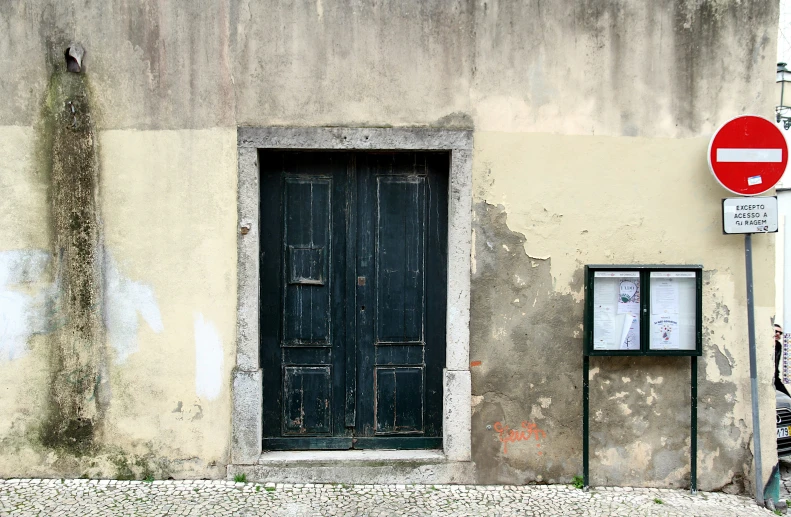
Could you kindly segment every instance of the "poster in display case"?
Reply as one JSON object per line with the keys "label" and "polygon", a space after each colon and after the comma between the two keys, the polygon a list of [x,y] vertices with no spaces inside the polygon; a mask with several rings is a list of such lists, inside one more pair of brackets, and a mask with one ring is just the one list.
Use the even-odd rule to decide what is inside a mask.
{"label": "poster in display case", "polygon": [[674,265],[647,266],[639,265],[605,266],[588,265],[586,269],[585,317],[584,332],[586,355],[701,355],[701,344],[702,266]]}

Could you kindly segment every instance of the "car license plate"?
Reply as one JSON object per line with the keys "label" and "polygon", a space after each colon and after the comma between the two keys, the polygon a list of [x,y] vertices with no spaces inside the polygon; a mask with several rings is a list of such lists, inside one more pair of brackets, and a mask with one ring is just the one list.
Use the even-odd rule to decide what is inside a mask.
{"label": "car license plate", "polygon": [[777,428],[777,438],[784,438],[789,437],[789,427],[784,427],[780,428]]}

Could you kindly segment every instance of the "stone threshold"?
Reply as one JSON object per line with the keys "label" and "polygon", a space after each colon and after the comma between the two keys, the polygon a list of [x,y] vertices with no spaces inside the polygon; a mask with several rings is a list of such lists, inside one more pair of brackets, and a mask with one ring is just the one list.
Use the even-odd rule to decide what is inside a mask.
{"label": "stone threshold", "polygon": [[443,463],[448,461],[444,453],[440,450],[351,450],[331,451],[323,450],[321,451],[270,451],[262,453],[257,463],[261,465],[289,464],[300,463],[329,463],[342,462],[371,463],[392,462]]}
{"label": "stone threshold", "polygon": [[230,464],[227,468],[228,480],[244,473],[248,482],[311,483],[386,484],[471,484],[475,482],[475,470],[473,462],[450,461],[441,450],[350,450],[346,451],[275,451],[262,453],[256,463],[251,465]]}

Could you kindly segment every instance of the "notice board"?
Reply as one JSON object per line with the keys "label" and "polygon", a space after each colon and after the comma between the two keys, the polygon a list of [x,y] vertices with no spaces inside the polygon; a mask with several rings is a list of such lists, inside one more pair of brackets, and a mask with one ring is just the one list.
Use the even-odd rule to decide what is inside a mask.
{"label": "notice board", "polygon": [[702,355],[702,265],[588,265],[585,269],[585,304],[584,335],[586,355]]}

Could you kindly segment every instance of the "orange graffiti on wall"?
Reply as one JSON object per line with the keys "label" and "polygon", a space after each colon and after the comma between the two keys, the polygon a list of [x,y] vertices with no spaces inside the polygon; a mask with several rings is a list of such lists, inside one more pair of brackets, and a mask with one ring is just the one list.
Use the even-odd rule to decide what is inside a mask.
{"label": "orange graffiti on wall", "polygon": [[541,438],[546,438],[546,434],[543,430],[539,429],[535,423],[529,423],[524,420],[521,424],[522,430],[512,429],[507,425],[504,425],[500,422],[495,422],[493,427],[494,431],[498,433],[499,439],[503,444],[503,453],[507,455],[508,449],[508,443],[512,443],[520,441],[526,441],[532,438],[537,441]]}

